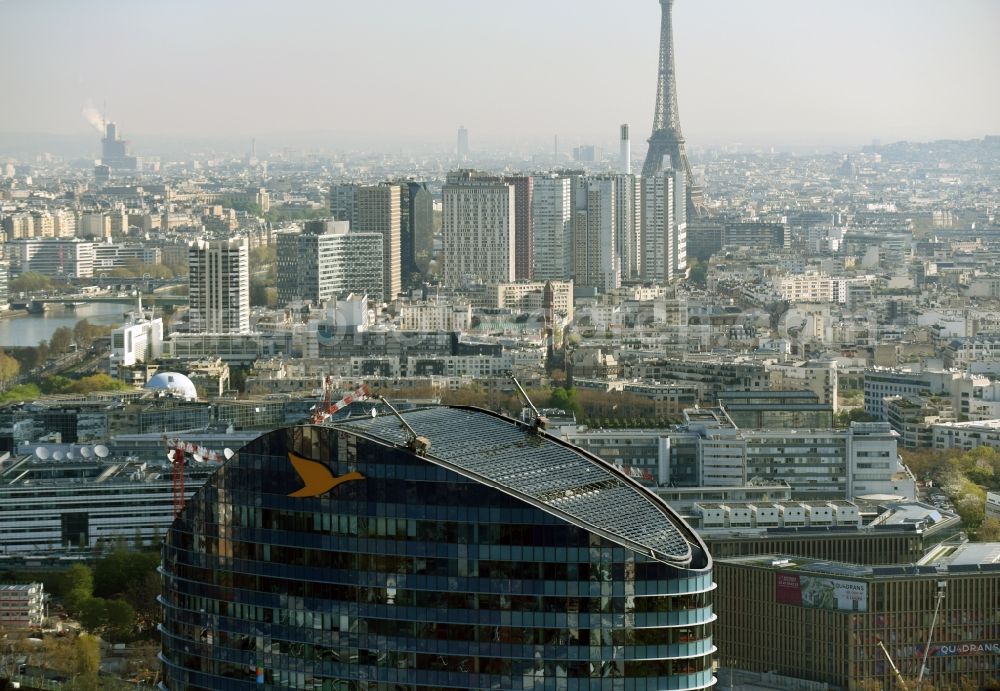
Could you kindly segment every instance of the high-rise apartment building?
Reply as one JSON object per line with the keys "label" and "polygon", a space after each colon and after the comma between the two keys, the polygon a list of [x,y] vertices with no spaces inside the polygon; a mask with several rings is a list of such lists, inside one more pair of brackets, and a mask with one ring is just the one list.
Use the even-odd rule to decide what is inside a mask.
{"label": "high-rise apartment building", "polygon": [[443,248],[444,280],[448,286],[458,287],[475,282],[491,285],[513,281],[515,276],[515,233],[516,193],[515,186],[488,176],[479,176],[469,170],[449,175],[448,182],[443,188]]}
{"label": "high-rise apartment building", "polygon": [[619,165],[619,172],[626,175],[631,174],[631,156],[630,133],[629,125],[627,123],[620,126],[620,142]]}
{"label": "high-rise apartment building", "polygon": [[105,137],[102,141],[102,156],[101,163],[111,169],[128,170],[137,170],[141,168],[141,160],[129,154],[128,142],[119,138],[115,122],[106,123]]}
{"label": "high-rise apartment building", "polygon": [[574,207],[573,224],[573,279],[576,286],[593,288],[606,293],[617,288],[621,285],[621,268],[617,250],[616,227],[616,215],[617,189],[616,178],[612,177],[582,177],[574,179],[573,203]]}
{"label": "high-rise apartment building", "polygon": [[392,184],[379,184],[381,185],[358,187],[355,199],[355,214],[351,226],[352,231],[363,233],[380,233],[383,238],[383,301],[392,302],[401,290],[400,245],[400,187]]}
{"label": "high-rise apartment building", "polygon": [[401,253],[401,188],[398,184],[385,183],[380,185],[366,186],[347,184],[336,184],[331,186],[329,203],[331,216],[336,221],[349,221],[352,232],[379,233],[383,236],[383,300],[387,302],[393,301],[402,288]]}
{"label": "high-rise apartment building", "polygon": [[460,162],[464,162],[468,161],[470,152],[469,141],[469,134],[467,128],[464,126],[460,126],[457,135],[457,155]]}
{"label": "high-rise apartment building", "polygon": [[615,222],[616,248],[619,257],[622,280],[633,282],[641,280],[642,257],[641,252],[641,220],[642,216],[641,199],[641,182],[636,176],[628,174],[615,175],[616,185]]}
{"label": "high-rise apartment building", "polygon": [[315,305],[352,293],[366,295],[371,299],[381,301],[383,297],[383,281],[382,260],[383,244],[381,234],[353,232],[346,221],[312,221],[307,223],[303,232],[285,232],[277,234],[277,300],[280,307],[299,301],[305,301]]}
{"label": "high-rise apartment building", "polygon": [[248,244],[245,238],[217,241],[200,240],[189,245],[188,256],[189,280],[189,330],[195,333],[245,333],[250,331]]}
{"label": "high-rise apartment building", "polygon": [[686,226],[687,201],[684,172],[673,168],[665,168],[643,179],[642,247],[644,280],[652,283],[665,284],[685,276],[687,263]]}
{"label": "high-rise apartment building", "polygon": [[331,185],[329,193],[329,210],[331,218],[336,221],[343,221],[352,222],[354,217],[356,191],[358,187],[356,184],[344,183]]}
{"label": "high-rise apartment building", "polygon": [[572,275],[572,233],[573,229],[572,196],[572,180],[568,177],[552,175],[543,177],[535,177],[531,209],[532,213],[533,244],[532,253],[533,275],[536,280],[553,280],[562,281],[569,280]]}
{"label": "high-rise apartment building", "polygon": [[532,256],[533,250],[532,206],[533,188],[533,177],[526,175],[512,175],[504,177],[504,181],[513,186],[515,191],[515,280],[531,280],[533,276]]}
{"label": "high-rise apartment building", "polygon": [[402,286],[408,286],[414,273],[425,273],[433,252],[433,199],[426,183],[413,181],[404,181],[399,183],[401,216],[400,223],[401,232],[400,237],[401,256],[400,261]]}

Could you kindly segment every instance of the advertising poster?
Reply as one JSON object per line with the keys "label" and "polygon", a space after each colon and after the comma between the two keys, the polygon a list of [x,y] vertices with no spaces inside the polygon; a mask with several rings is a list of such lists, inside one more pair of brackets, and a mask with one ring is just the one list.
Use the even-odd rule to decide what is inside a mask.
{"label": "advertising poster", "polygon": [[854,612],[867,612],[868,591],[866,583],[794,573],[778,572],[776,576],[776,602],[783,604],[791,604],[810,608]]}

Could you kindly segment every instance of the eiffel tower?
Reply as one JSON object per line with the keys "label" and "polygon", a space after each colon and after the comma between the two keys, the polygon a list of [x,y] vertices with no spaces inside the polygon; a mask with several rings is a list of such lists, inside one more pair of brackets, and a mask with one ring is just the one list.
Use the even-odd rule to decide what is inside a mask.
{"label": "eiffel tower", "polygon": [[694,185],[693,173],[685,151],[685,142],[681,129],[677,99],[672,24],[672,8],[674,0],[660,0],[662,15],[656,104],[652,132],[642,173],[643,177],[650,177],[663,169],[663,156],[669,156],[671,165],[684,171],[686,180],[687,210],[689,217],[699,215],[703,205],[702,190]]}

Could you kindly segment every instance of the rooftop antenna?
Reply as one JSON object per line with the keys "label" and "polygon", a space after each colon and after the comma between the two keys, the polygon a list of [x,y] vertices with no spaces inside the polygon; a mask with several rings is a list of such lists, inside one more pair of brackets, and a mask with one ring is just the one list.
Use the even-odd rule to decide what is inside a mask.
{"label": "rooftop antenna", "polygon": [[431,446],[431,442],[425,437],[418,435],[414,429],[407,423],[403,417],[389,402],[384,396],[379,396],[379,401],[383,403],[400,422],[409,435],[407,442],[407,448],[418,456],[423,456],[428,452]]}
{"label": "rooftop antenna", "polygon": [[520,395],[530,408],[534,414],[533,429],[536,432],[546,429],[548,425],[548,420],[540,413],[516,378],[512,372],[508,376],[515,386]]}

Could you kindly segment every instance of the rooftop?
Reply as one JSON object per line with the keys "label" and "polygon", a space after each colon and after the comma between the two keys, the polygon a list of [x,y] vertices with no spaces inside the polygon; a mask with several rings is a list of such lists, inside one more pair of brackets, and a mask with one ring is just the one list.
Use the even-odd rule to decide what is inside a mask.
{"label": "rooftop", "polygon": [[942,547],[932,551],[917,564],[901,564],[878,566],[868,566],[785,555],[758,555],[720,560],[727,563],[748,565],[763,568],[868,579],[897,578],[904,576],[925,576],[936,577],[972,573],[989,573],[1000,574],[1000,543],[964,543],[954,547]]}
{"label": "rooftop", "polygon": [[957,422],[947,422],[937,423],[935,426],[952,428],[967,429],[1000,430],[1000,419],[994,419],[992,420]]}
{"label": "rooftop", "polygon": [[[652,557],[681,567],[700,568],[698,557],[707,562],[703,544],[683,519],[659,499],[626,475],[598,458],[545,433],[535,433],[528,425],[485,411],[466,408],[436,407],[403,412],[402,416],[415,432],[430,441],[431,447],[424,457],[431,462],[509,494],[626,547],[648,554]],[[393,415],[347,421],[336,426],[383,443],[404,446],[409,436]]]}

